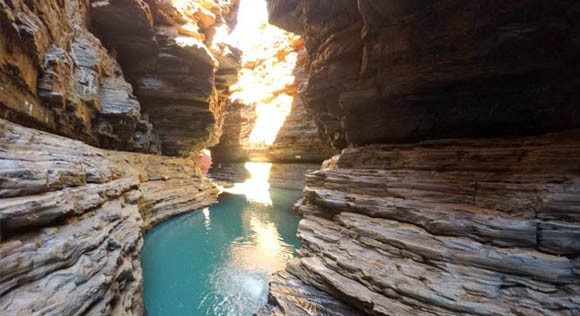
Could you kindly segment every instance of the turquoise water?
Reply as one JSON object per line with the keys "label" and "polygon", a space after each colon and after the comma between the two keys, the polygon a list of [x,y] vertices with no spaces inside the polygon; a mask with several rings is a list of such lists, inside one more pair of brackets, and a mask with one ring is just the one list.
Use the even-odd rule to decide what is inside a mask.
{"label": "turquoise water", "polygon": [[238,316],[251,315],[266,302],[270,275],[274,272],[283,269],[299,244],[296,234],[299,217],[290,212],[291,205],[300,197],[300,191],[269,189],[270,202],[251,202],[243,195],[222,195],[219,203],[208,208],[174,218],[157,226],[146,234],[144,247],[142,253],[142,265],[144,276],[144,298],[148,316],[194,316],[199,315],[218,316],[225,315]]}

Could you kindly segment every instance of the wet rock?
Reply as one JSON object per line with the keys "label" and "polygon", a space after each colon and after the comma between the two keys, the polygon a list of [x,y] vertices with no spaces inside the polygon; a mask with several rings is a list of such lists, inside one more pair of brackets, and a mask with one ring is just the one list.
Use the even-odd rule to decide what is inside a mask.
{"label": "wet rock", "polygon": [[328,294],[302,282],[301,280],[286,272],[280,272],[275,274],[269,285],[269,296],[267,305],[255,314],[258,316],[263,315],[293,315],[298,316],[302,315],[317,316],[327,315],[344,316],[352,316],[365,315],[364,313],[353,308],[336,299]]}

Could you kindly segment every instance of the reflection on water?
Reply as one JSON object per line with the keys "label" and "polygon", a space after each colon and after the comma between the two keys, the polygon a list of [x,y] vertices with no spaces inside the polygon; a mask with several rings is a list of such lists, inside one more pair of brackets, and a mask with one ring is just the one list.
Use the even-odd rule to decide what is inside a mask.
{"label": "reflection on water", "polygon": [[[289,211],[293,203],[299,196],[301,192],[275,189],[265,189],[269,203],[263,203],[265,199],[257,199],[255,194],[221,196],[219,204],[203,210],[175,218],[156,227],[146,235],[146,240],[142,255],[142,264],[144,271],[144,295],[146,307],[150,316],[165,315],[210,315],[214,316],[227,315],[241,316],[251,315],[266,302],[269,277],[273,272],[283,269],[288,260],[293,256],[294,249],[299,243],[296,237],[298,217]],[[269,174],[269,167],[263,169],[255,168],[261,172],[251,174]]]}
{"label": "reflection on water", "polygon": [[246,162],[245,165],[246,170],[250,173],[250,178],[243,183],[236,183],[233,187],[224,189],[224,192],[235,194],[240,194],[245,195],[248,200],[254,202],[266,205],[272,205],[272,201],[269,194],[270,185],[268,181],[270,175],[271,163],[253,162]]}
{"label": "reflection on water", "polygon": [[230,259],[232,264],[245,269],[256,270],[278,271],[284,269],[286,262],[292,258],[293,246],[286,244],[278,232],[274,223],[268,223],[264,222],[252,215],[250,217],[250,227],[249,240],[246,238],[240,238],[233,243],[230,248]]}

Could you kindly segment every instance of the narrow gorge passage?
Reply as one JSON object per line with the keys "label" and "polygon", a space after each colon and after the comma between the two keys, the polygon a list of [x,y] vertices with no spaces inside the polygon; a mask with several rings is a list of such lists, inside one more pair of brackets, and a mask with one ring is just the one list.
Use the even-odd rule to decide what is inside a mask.
{"label": "narrow gorge passage", "polygon": [[580,0],[563,0],[0,0],[0,316],[178,316],[182,315],[261,316],[580,316]]}
{"label": "narrow gorge passage", "polygon": [[265,194],[271,202],[257,201],[241,194],[225,194],[220,197],[217,204],[199,211],[177,217],[157,226],[147,233],[141,259],[144,279],[144,301],[149,316],[178,315],[251,315],[266,303],[268,294],[268,284],[273,273],[284,269],[299,244],[296,234],[299,217],[291,211],[291,205],[300,197],[300,192],[295,190],[271,189],[254,195]]}
{"label": "narrow gorge passage", "polygon": [[[305,58],[302,38],[268,23],[266,0],[241,0],[235,29],[223,41],[241,49],[241,69],[236,83],[230,87],[231,95],[225,105],[224,134],[217,145],[206,152],[206,161],[213,152],[213,166],[208,175],[221,185],[223,192],[216,204],[169,220],[155,227],[145,235],[142,256],[144,287],[144,303],[149,316],[176,315],[224,315],[251,316],[267,303],[269,284],[274,273],[284,270],[300,245],[297,235],[299,216],[291,210],[293,205],[301,197],[306,169],[315,170],[320,162],[331,155],[329,150],[309,153],[307,149],[318,145],[325,148],[312,119],[304,112],[297,95],[298,86],[304,74],[297,63],[300,55]],[[276,146],[285,148],[277,150],[287,157],[281,159],[276,156]],[[241,113],[246,113],[246,121],[233,119]],[[310,138],[304,137],[304,133],[311,133]],[[286,147],[293,147],[294,154]]]}

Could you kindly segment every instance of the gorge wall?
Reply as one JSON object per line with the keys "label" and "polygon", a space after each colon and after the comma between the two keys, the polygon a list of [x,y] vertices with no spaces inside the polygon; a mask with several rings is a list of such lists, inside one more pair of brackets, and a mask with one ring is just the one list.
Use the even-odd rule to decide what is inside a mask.
{"label": "gorge wall", "polygon": [[579,236],[580,175],[579,92],[580,5],[573,1],[466,2],[462,1],[328,1],[270,0],[269,9],[271,22],[303,36],[309,56],[308,83],[300,92],[305,108],[312,114],[321,132],[336,148],[346,148],[341,154],[324,163],[322,170],[308,174],[304,197],[297,209],[303,215],[298,234],[303,246],[287,270],[301,280],[280,273],[271,284],[269,303],[260,315],[348,315],[344,307],[308,286],[312,285],[370,315],[576,315],[580,313]]}
{"label": "gorge wall", "polygon": [[0,262],[0,315],[144,315],[141,292],[142,280],[139,258],[145,230],[169,217],[216,202],[218,189],[202,175],[195,160],[199,150],[217,143],[223,126],[224,104],[239,69],[240,51],[222,41],[235,22],[238,1],[190,1],[148,0],[110,1],[106,0],[0,1]]}
{"label": "gorge wall", "polygon": [[4,315],[143,315],[141,291],[142,281],[140,259],[143,231],[169,217],[215,202],[217,191],[214,185],[202,176],[194,161],[190,159],[103,150],[70,139],[23,127],[0,119],[0,239],[0,312]]}
{"label": "gorge wall", "polygon": [[[285,162],[316,162],[345,149],[307,177],[304,198],[296,208],[304,217],[298,229],[303,246],[294,261],[272,282],[269,304],[261,314],[406,315],[580,315],[580,114],[580,4],[571,0],[546,1],[306,0],[269,0],[270,21],[302,37],[279,54],[280,59],[296,52],[298,62],[293,81],[282,86],[273,96],[300,94],[277,139],[267,150],[256,150],[257,159]],[[233,161],[252,159],[253,153],[245,149],[255,117],[254,108],[227,102],[238,71],[260,66],[240,63],[241,52],[223,40],[235,23],[238,0],[171,1],[167,0],[0,0],[0,315],[143,315],[139,256],[144,230],[171,216],[215,202],[216,188],[201,174],[195,160],[199,150],[219,143],[216,160]],[[294,180],[281,164],[274,178],[285,184]]]}
{"label": "gorge wall", "polygon": [[375,143],[416,141],[421,139],[538,134],[546,132],[578,127],[578,76],[578,4],[573,1],[521,1],[517,3],[489,1],[469,4],[458,1],[437,2],[420,0],[410,1],[389,0],[331,1],[270,0],[270,22],[303,36],[310,56],[308,86],[301,94],[307,108],[315,117],[323,133],[340,149],[349,144],[361,145]]}
{"label": "gorge wall", "polygon": [[186,156],[197,150],[217,143],[223,122],[223,105],[228,94],[228,86],[235,81],[241,52],[223,42],[233,22],[237,1],[203,1],[172,5],[170,0],[159,1],[145,0],[119,1],[95,0],[90,2],[69,0],[54,2],[40,1],[2,1],[1,63],[2,89],[0,93],[0,113],[2,117],[23,125],[45,130],[105,148]]}
{"label": "gorge wall", "polygon": [[[313,118],[306,110],[298,94],[299,89],[305,86],[308,74],[306,68],[308,57],[304,47],[304,40],[294,34],[283,31],[271,25],[264,25],[260,30],[259,38],[264,38],[263,53],[248,52],[249,56],[245,57],[240,75],[240,84],[233,88],[232,101],[226,104],[225,124],[228,128],[224,132],[217,146],[211,148],[214,161],[225,163],[231,163],[249,161],[262,161],[288,163],[319,163],[332,156],[335,152],[330,145],[321,138]],[[250,139],[253,133],[260,132],[259,128],[258,115],[263,115],[268,119],[275,120],[275,117],[268,117],[269,113],[258,113],[260,107],[279,108],[280,112],[289,111],[278,131],[260,131],[264,133],[276,133],[275,138],[271,144]]]}

